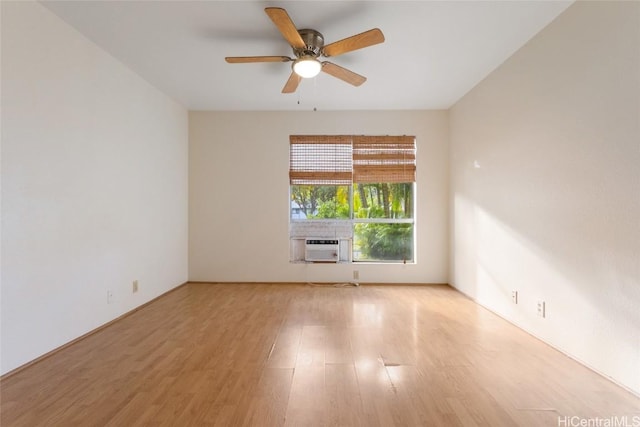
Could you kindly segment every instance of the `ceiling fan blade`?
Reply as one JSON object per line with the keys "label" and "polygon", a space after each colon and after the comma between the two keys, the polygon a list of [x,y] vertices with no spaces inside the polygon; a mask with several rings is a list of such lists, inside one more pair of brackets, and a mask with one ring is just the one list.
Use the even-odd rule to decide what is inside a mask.
{"label": "ceiling fan blade", "polygon": [[346,82],[354,86],[359,86],[366,81],[366,77],[360,75],[356,73],[332,63],[327,61],[322,63],[322,71]]}
{"label": "ceiling fan blade", "polygon": [[299,84],[302,79],[299,75],[294,72],[292,72],[282,91],[282,93],[292,93],[296,91]]}
{"label": "ceiling fan blade", "polygon": [[384,42],[385,39],[381,29],[375,28],[368,31],[340,40],[326,45],[323,49],[323,55],[327,57],[340,55],[352,51],[360,49]]}
{"label": "ceiling fan blade", "polygon": [[282,35],[293,48],[301,49],[305,47],[305,43],[285,9],[272,7],[269,7],[264,10],[277,27]]}
{"label": "ceiling fan blade", "polygon": [[292,61],[292,59],[288,57],[284,56],[251,56],[249,57],[225,57],[225,61],[229,63],[246,63],[267,62],[285,62]]}

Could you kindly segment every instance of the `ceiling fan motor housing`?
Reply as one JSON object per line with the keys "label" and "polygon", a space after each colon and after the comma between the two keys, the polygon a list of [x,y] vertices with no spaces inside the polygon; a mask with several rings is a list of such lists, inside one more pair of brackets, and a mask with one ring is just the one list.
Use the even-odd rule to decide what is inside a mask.
{"label": "ceiling fan motor housing", "polygon": [[298,31],[305,44],[305,48],[299,48],[301,49],[293,48],[294,55],[298,58],[305,56],[312,56],[317,58],[321,53],[322,49],[324,46],[324,39],[323,35],[319,32],[315,30],[311,29],[302,29]]}

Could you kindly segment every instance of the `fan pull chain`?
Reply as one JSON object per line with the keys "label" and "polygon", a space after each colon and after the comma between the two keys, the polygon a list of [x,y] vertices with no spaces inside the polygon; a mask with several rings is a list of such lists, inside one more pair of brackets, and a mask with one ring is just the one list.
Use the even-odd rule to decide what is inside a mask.
{"label": "fan pull chain", "polygon": [[[318,94],[317,96],[318,90],[317,91],[318,86],[317,81],[317,76],[313,78],[313,99],[318,99]],[[312,111],[316,112],[317,110],[317,108],[315,106]]]}

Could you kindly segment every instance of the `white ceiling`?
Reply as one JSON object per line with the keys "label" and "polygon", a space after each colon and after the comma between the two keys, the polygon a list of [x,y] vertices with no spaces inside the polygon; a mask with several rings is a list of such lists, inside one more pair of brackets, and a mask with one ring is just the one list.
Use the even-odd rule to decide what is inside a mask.
{"label": "white ceiling", "polygon": [[[569,6],[571,1],[242,1],[184,1],[45,1],[41,3],[152,84],[191,110],[317,110],[447,109]],[[284,7],[298,28],[313,28],[324,34],[325,44],[377,27],[384,31],[385,43],[331,58],[333,62],[369,78],[361,87],[354,87],[324,73],[315,78],[303,80],[295,94],[280,94],[290,72],[290,63],[227,64],[224,56],[292,55],[290,47],[264,12],[264,7]]]}

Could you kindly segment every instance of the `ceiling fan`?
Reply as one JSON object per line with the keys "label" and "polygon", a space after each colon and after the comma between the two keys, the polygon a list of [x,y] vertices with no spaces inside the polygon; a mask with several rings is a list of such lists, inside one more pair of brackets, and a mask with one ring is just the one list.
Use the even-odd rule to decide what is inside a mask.
{"label": "ceiling fan", "polygon": [[261,56],[239,57],[226,57],[225,60],[229,63],[282,62],[293,62],[291,74],[281,93],[291,93],[295,92],[302,78],[314,77],[322,71],[355,86],[359,86],[366,81],[365,77],[328,61],[319,61],[320,56],[328,57],[337,56],[349,52],[384,42],[384,36],[381,30],[377,28],[325,45],[323,35],[318,31],[311,29],[297,29],[285,9],[269,7],[264,10],[274,23],[284,38],[292,47],[295,58],[291,58],[287,56]]}

